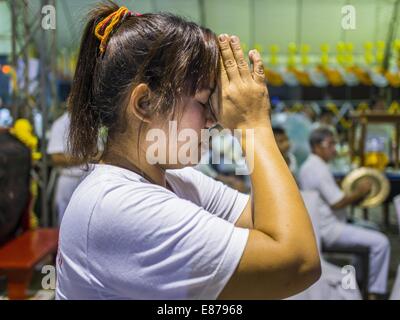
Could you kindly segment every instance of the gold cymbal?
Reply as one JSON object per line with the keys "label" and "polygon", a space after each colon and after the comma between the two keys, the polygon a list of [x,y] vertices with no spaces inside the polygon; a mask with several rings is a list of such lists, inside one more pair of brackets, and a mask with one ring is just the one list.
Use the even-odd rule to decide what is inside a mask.
{"label": "gold cymbal", "polygon": [[378,206],[384,202],[388,196],[390,192],[390,185],[389,181],[385,175],[379,171],[375,169],[365,167],[361,167],[356,169],[352,171],[343,179],[342,184],[342,188],[345,193],[348,194],[352,193],[355,189],[360,180],[369,179],[372,185],[372,188],[370,192],[358,205],[363,208],[372,208]]}

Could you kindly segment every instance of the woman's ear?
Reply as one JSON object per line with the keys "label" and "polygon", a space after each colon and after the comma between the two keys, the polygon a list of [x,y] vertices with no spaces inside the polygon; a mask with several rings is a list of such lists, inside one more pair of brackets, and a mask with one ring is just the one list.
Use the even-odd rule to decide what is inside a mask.
{"label": "woman's ear", "polygon": [[129,110],[138,118],[143,122],[150,123],[151,121],[150,99],[151,91],[147,84],[141,83],[135,87],[132,92],[130,98],[129,106]]}

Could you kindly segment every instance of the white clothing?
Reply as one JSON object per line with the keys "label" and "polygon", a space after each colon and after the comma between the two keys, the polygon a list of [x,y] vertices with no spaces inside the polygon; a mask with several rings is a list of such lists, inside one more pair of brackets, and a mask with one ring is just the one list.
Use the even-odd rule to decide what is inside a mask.
{"label": "white clothing", "polygon": [[236,269],[247,242],[249,230],[234,225],[246,206],[249,196],[240,193],[214,180],[191,168],[186,168],[179,170],[167,170],[166,178],[174,192],[160,186],[153,184],[134,172],[110,165],[98,164],[94,169],[77,188],[72,197],[61,224],[58,256],[57,261],[57,278],[56,299],[216,299]]}
{"label": "white clothing", "polygon": [[399,230],[399,235],[400,233],[400,195],[396,195],[393,199],[393,204],[394,206],[397,219],[398,228]]}
{"label": "white clothing", "polygon": [[74,191],[81,181],[81,178],[65,175],[60,175],[58,178],[55,191],[55,204],[57,209],[58,217],[58,221],[60,225],[64,213],[66,209]]}
{"label": "white clothing", "polygon": [[294,176],[297,176],[298,167],[297,162],[297,160],[293,153],[289,152],[288,151],[287,156],[289,160],[289,165],[288,165],[290,170]]}
{"label": "white clothing", "polygon": [[352,225],[345,224],[340,237],[331,243],[332,246],[338,246],[342,247],[349,246],[359,246],[368,247],[370,251],[369,260],[369,279],[368,288],[370,293],[387,294],[387,285],[390,257],[390,244],[388,238],[383,234],[381,232]]}
{"label": "white clothing", "polygon": [[337,185],[332,174],[330,173],[328,165],[322,159],[315,155],[311,154],[300,170],[299,179],[302,189],[307,190],[316,190],[325,202],[321,202],[319,210],[321,238],[323,242],[328,248],[338,246],[345,247],[358,245],[368,247],[370,251],[369,268],[369,291],[375,293],[382,294],[386,293],[387,287],[387,281],[390,253],[390,245],[386,236],[379,232],[347,224],[344,222],[345,214],[338,213],[334,213],[330,206],[340,200],[344,195]]}
{"label": "white clothing", "polygon": [[310,287],[304,291],[296,295],[289,298],[288,300],[361,300],[362,298],[360,291],[357,285],[354,289],[347,289],[342,285],[342,281],[344,276],[341,271],[342,269],[339,267],[330,263],[323,259],[321,259],[321,276],[319,280]]}
{"label": "white clothing", "polygon": [[[70,123],[70,118],[69,113],[66,112],[54,122],[51,128],[51,131],[47,147],[47,154],[55,154],[60,153],[65,154],[69,154],[68,149],[68,138]],[[60,173],[63,175],[80,178],[82,175],[83,168],[79,166],[73,166],[75,167],[63,168]]]}
{"label": "white clothing", "polygon": [[357,286],[355,289],[344,289],[342,285],[343,274],[341,272],[341,268],[329,263],[322,258],[321,245],[320,220],[321,218],[319,210],[323,202],[316,191],[302,191],[301,193],[312,223],[321,259],[321,275],[319,280],[306,290],[296,295],[289,298],[289,300],[361,300],[361,295]]}
{"label": "white clothing", "polygon": [[391,294],[389,299],[392,300],[400,300],[400,266],[399,264],[397,271],[396,277]]}
{"label": "white clothing", "polygon": [[343,191],[337,185],[327,163],[318,156],[311,153],[307,159],[301,167],[299,173],[298,178],[301,189],[306,191],[309,190],[318,192],[320,196],[326,203],[321,207],[319,212],[320,216],[320,230],[322,238],[331,241],[336,240],[340,235],[342,231],[346,217],[346,209],[332,211],[330,206],[341,200],[345,195]]}
{"label": "white clothing", "polygon": [[[75,166],[73,167],[63,168],[60,170],[60,174],[55,187],[55,202],[57,210],[59,223],[61,223],[64,212],[75,189],[79,184],[85,175],[86,172],[83,167]],[[47,153],[51,155],[59,153],[64,154],[68,154],[68,138],[70,122],[69,113],[66,112],[53,123],[47,148]]]}

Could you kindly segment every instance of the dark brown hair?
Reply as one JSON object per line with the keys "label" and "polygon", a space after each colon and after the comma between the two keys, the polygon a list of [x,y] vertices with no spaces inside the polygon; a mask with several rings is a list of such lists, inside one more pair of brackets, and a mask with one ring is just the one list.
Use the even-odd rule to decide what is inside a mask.
{"label": "dark brown hair", "polygon": [[88,15],[88,21],[83,34],[76,70],[68,103],[68,107],[71,115],[71,124],[69,138],[70,150],[74,158],[87,163],[98,151],[97,147],[99,128],[106,127],[110,137],[117,130],[123,130],[123,114],[127,104],[128,95],[137,84],[144,83],[148,85],[154,97],[149,106],[149,113],[165,114],[167,118],[174,115],[176,103],[181,96],[193,96],[198,89],[208,88],[211,82],[217,77],[219,58],[217,39],[213,32],[194,23],[169,13],[145,14],[128,17],[117,26],[110,38],[104,55],[100,54],[99,46],[100,42],[94,34],[95,28],[98,23],[120,7],[110,1],[94,8]]}
{"label": "dark brown hair", "polygon": [[309,143],[312,150],[314,150],[314,148],[322,143],[326,138],[330,137],[334,137],[334,134],[330,128],[322,127],[318,128],[317,128],[312,131],[309,138]]}

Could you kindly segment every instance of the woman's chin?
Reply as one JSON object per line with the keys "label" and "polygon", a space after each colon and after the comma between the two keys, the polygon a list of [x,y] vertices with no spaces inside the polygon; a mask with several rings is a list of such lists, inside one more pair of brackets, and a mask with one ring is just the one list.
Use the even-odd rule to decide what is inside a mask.
{"label": "woman's chin", "polygon": [[168,163],[170,164],[163,165],[164,169],[169,169],[173,170],[178,169],[182,169],[186,167],[192,167],[196,166],[200,163],[201,157],[196,158],[198,159],[191,159],[187,160],[184,162],[172,163]]}

